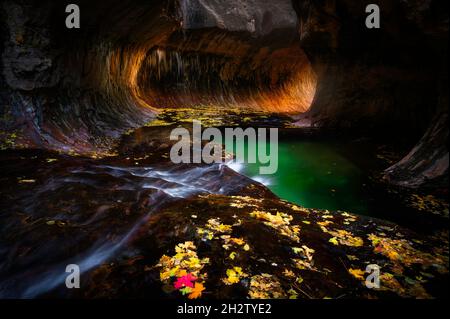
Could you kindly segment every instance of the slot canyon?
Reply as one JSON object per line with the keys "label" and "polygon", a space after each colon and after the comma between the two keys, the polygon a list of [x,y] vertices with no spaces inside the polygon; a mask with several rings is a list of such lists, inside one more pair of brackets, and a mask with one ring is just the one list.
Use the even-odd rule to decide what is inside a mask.
{"label": "slot canyon", "polygon": [[[79,0],[80,28],[65,28],[67,1],[5,0],[0,5],[0,169],[0,298],[103,298],[208,299],[441,298],[449,296],[448,283],[448,3],[439,0],[419,1],[380,0],[381,29],[368,29],[365,25],[367,3],[355,0],[147,0]],[[278,172],[272,176],[258,174],[258,164],[232,162],[233,146],[223,153],[224,163],[173,164],[170,159],[171,131],[179,126],[190,130],[195,119],[205,127],[278,128]],[[66,268],[70,263],[80,266],[81,289],[66,289]],[[365,286],[366,265],[377,265],[380,270],[380,287],[372,289]],[[235,141],[244,149],[252,149],[245,141]]]}

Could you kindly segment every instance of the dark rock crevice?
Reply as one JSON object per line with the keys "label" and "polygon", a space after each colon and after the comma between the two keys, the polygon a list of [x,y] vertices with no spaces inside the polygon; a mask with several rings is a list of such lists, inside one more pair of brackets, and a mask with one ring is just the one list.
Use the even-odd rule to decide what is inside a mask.
{"label": "dark rock crevice", "polygon": [[300,122],[318,126],[368,131],[372,134],[380,134],[390,136],[409,136],[418,140],[427,132],[412,152],[403,160],[386,171],[389,182],[405,186],[418,187],[429,181],[436,179],[448,181],[448,129],[443,128],[448,122],[448,106],[442,107],[437,104],[445,104],[447,91],[438,88],[448,86],[448,80],[435,75],[445,72],[448,58],[448,4],[438,1],[418,2],[382,1],[378,3],[381,9],[381,30],[365,29],[365,3],[343,0],[339,1],[293,1],[300,20],[299,29],[302,47],[310,59],[318,78],[316,96],[309,111],[303,115]]}
{"label": "dark rock crevice", "polygon": [[[419,2],[381,1],[383,27],[379,30],[369,30],[364,27],[365,3],[349,0],[297,1],[281,0],[275,4],[267,0],[237,1],[141,1],[137,0],[78,2],[82,10],[82,28],[69,30],[64,27],[66,2],[23,0],[10,1],[2,3],[2,41],[1,118],[2,130],[21,132],[23,139],[18,144],[63,150],[96,151],[105,148],[126,129],[141,125],[153,117],[156,107],[208,104],[239,105],[279,111],[303,111],[311,107],[301,118],[300,122],[315,126],[345,128],[353,131],[362,129],[373,134],[408,136],[421,142],[404,160],[387,170],[387,177],[392,183],[416,187],[436,178],[447,180],[448,170],[448,130],[443,128],[448,121],[448,109],[437,104],[445,105],[447,91],[448,77],[435,75],[442,73],[448,58],[448,4],[438,1]],[[158,49],[168,52],[168,67],[151,63]],[[166,82],[175,78],[181,83],[179,89],[167,89]],[[176,78],[180,64],[188,74],[187,78]],[[199,79],[194,76],[193,60],[198,60]],[[154,75],[163,71],[163,78]]]}

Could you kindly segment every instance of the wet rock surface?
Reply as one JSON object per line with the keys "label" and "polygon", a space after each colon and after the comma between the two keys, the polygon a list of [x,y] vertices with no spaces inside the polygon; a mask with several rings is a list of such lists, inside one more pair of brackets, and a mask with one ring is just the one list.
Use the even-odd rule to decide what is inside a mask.
{"label": "wet rock surface", "polygon": [[[116,158],[100,160],[34,151],[12,152],[4,151],[1,157],[5,173],[2,177],[1,226],[1,247],[2,256],[0,293],[4,297],[36,297],[60,284],[61,274],[58,269],[68,260],[77,260],[86,271],[105,262],[114,255],[128,251],[124,247],[152,214],[167,203],[200,194],[238,194],[254,183],[223,165],[203,166],[188,165],[174,166],[160,158],[158,164],[144,158]],[[268,191],[259,187],[258,196],[274,196]],[[10,183],[14,183],[14,187],[10,188]]]}
{"label": "wet rock surface", "polygon": [[[2,65],[0,123],[0,142],[9,146],[22,147],[32,146],[60,150],[83,152],[104,148],[125,130],[142,125],[155,114],[148,107],[239,103],[246,107],[283,111],[311,111],[299,119],[301,125],[344,128],[351,130],[369,130],[373,134],[390,129],[394,135],[407,135],[419,142],[403,162],[385,172],[390,183],[412,188],[448,183],[448,151],[445,145],[448,133],[443,127],[448,124],[448,103],[448,77],[446,73],[448,56],[448,7],[443,1],[381,1],[383,26],[378,31],[364,28],[366,15],[364,3],[352,1],[276,1],[255,0],[249,1],[151,1],[145,4],[132,1],[82,1],[84,27],[78,31],[63,29],[64,5],[46,2],[8,0],[2,6]],[[422,163],[422,158],[432,150],[432,163]]]}
{"label": "wet rock surface", "polygon": [[[189,126],[196,112],[168,111],[149,126],[126,135],[113,153],[100,158],[60,154],[37,150],[1,151],[2,168],[0,214],[2,220],[0,232],[0,293],[1,297],[128,298],[339,298],[427,298],[448,296],[448,230],[437,225],[426,232],[413,231],[394,223],[341,211],[331,211],[305,208],[279,199],[263,186],[221,164],[208,165],[196,164],[173,165],[168,157],[171,144],[167,137],[173,127],[181,124]],[[81,265],[81,289],[69,290],[64,287],[65,266],[71,263]],[[378,265],[380,269],[380,289],[368,289],[365,283],[367,265]],[[236,118],[223,119],[227,124],[238,123]],[[262,115],[261,126],[272,118]]]}
{"label": "wet rock surface", "polygon": [[[122,131],[140,126],[156,115],[150,104],[180,106],[187,101],[195,105],[227,103],[246,90],[249,98],[241,105],[269,110],[306,110],[316,93],[310,112],[299,118],[300,125],[347,128],[357,136],[361,127],[376,135],[388,125],[401,136],[426,134],[404,160],[396,156],[384,180],[405,187],[439,186],[440,196],[448,194],[448,89],[447,61],[448,9],[437,1],[382,1],[386,26],[379,32],[359,31],[364,22],[364,4],[355,1],[294,1],[299,30],[293,33],[294,17],[287,0],[275,8],[266,1],[248,1],[256,8],[244,8],[241,2],[183,1],[192,5],[177,17],[180,2],[158,1],[137,2],[132,0],[80,1],[83,11],[83,27],[77,34],[60,27],[64,20],[64,6],[46,1],[8,1],[1,5],[0,158],[2,173],[0,187],[0,297],[46,297],[239,298],[350,298],[413,297],[424,298],[448,296],[448,230],[446,221],[427,228],[427,233],[409,230],[391,223],[347,213],[302,208],[277,199],[268,189],[222,165],[171,165],[168,155],[167,131],[191,117],[207,119],[211,125],[289,125],[287,117],[231,111],[227,120],[207,114],[162,112],[155,122],[118,140]],[[411,204],[420,212],[448,217],[448,202],[429,195],[410,193]],[[66,264],[78,263],[82,270],[82,291],[68,291],[64,286]],[[367,289],[364,283],[367,264],[380,265],[381,289]],[[146,86],[153,73],[164,88],[174,82],[179,96]],[[59,151],[19,150],[34,147]],[[285,82],[294,70],[299,76]],[[231,8],[229,13],[217,15],[223,8]],[[275,89],[281,89],[281,94],[270,95]]]}
{"label": "wet rock surface", "polygon": [[[20,165],[29,154],[23,153],[23,158],[5,157],[11,164],[5,167],[11,175],[2,178],[1,231],[1,246],[2,256],[0,290],[2,297],[72,297],[95,298],[103,297],[178,298],[184,294],[173,285],[181,277],[192,274],[204,289],[198,298],[354,298],[412,297],[425,298],[446,296],[448,278],[448,232],[443,231],[427,236],[412,232],[395,224],[343,212],[334,212],[303,208],[278,199],[262,186],[224,167],[177,168],[168,166],[154,167],[142,160],[125,161],[116,159],[105,160],[75,159],[33,153],[33,168],[26,170]],[[68,291],[63,284],[65,264],[78,263],[82,270],[82,289]],[[370,264],[379,265],[381,273],[381,289],[365,288],[365,268]],[[183,292],[187,297],[193,292],[188,289]]]}

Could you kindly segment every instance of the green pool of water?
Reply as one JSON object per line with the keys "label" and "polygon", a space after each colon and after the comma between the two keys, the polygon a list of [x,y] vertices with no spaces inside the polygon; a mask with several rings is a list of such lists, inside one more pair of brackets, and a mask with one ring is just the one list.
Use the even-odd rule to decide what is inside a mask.
{"label": "green pool of water", "polygon": [[[259,169],[264,164],[256,163],[248,163],[247,155],[242,164],[231,165],[232,168],[249,177],[264,184],[281,198],[309,208],[316,208],[334,210],[343,210],[361,214],[367,214],[367,203],[365,191],[365,174],[356,166],[337,151],[337,146],[330,144],[319,142],[295,141],[279,141],[278,158],[278,170],[273,175],[261,175]],[[232,144],[226,144],[226,150],[232,153],[236,146],[242,145],[247,153],[249,146],[247,141],[240,140]],[[256,147],[264,147],[268,148],[267,144],[257,144]]]}

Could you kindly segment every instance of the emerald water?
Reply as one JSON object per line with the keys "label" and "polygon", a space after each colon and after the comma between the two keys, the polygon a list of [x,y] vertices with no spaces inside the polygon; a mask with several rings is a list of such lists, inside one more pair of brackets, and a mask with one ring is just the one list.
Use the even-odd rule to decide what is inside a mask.
{"label": "emerald water", "polygon": [[[230,152],[236,151],[236,146],[243,146],[246,154],[242,164],[234,163],[229,166],[247,176],[265,185],[274,193],[281,198],[308,208],[316,208],[334,210],[343,210],[361,214],[367,214],[367,204],[365,188],[365,176],[364,172],[338,152],[338,146],[321,142],[297,141],[278,141],[278,170],[273,175],[261,175],[259,171],[260,166],[267,166],[267,164],[249,163],[247,153],[250,145],[247,140],[240,140],[232,144],[227,144],[226,149]],[[261,143],[255,147],[265,147],[268,152],[268,144]]]}

